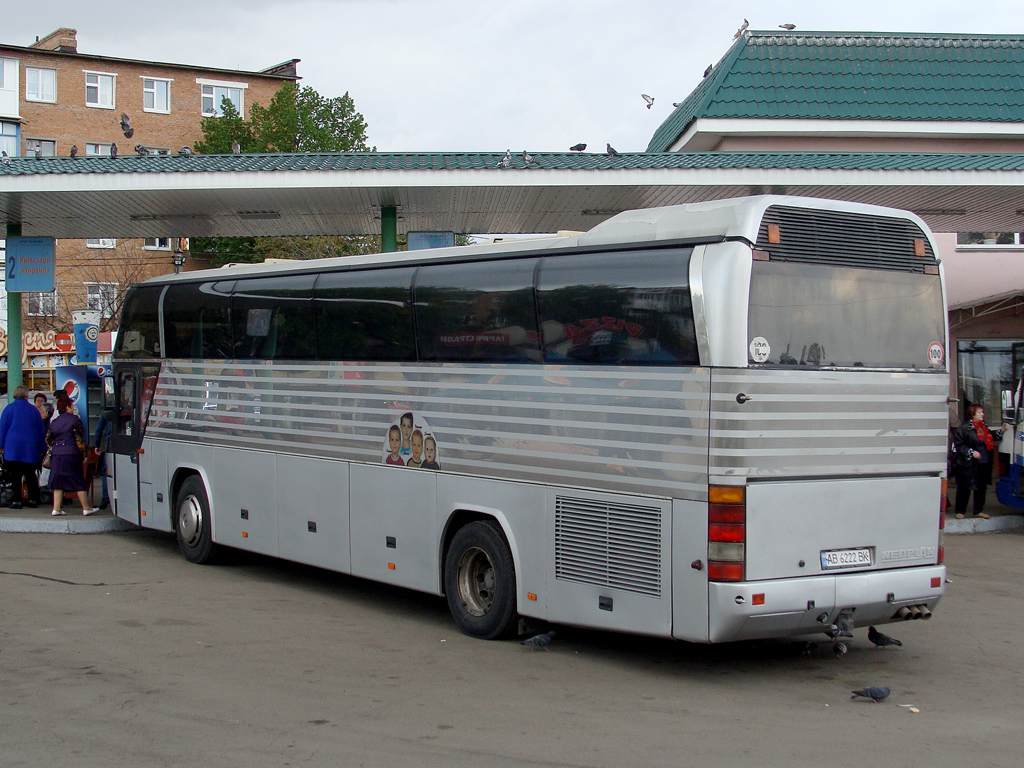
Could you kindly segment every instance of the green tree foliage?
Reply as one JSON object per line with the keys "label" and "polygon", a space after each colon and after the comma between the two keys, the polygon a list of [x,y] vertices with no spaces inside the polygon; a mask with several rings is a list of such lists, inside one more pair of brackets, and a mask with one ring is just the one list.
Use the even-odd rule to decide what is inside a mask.
{"label": "green tree foliage", "polygon": [[[269,153],[375,151],[365,143],[367,126],[363,115],[355,110],[354,102],[347,92],[341,97],[326,98],[309,86],[298,87],[295,83],[285,83],[265,107],[255,102],[250,108],[250,120],[244,120],[230,100],[223,99],[219,116],[204,118],[201,123],[204,139],[195,143],[194,150],[202,154],[230,154],[235,141],[243,153]],[[207,254],[212,266],[233,262],[259,262],[269,257],[300,258],[319,258],[379,251],[379,237],[332,236],[328,237],[265,238],[245,237],[217,238],[194,238],[193,244],[194,255]]]}

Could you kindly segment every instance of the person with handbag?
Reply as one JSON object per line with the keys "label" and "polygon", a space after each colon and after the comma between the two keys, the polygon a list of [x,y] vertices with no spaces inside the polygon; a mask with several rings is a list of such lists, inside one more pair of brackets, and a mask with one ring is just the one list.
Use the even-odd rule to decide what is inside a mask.
{"label": "person with handbag", "polygon": [[991,483],[993,459],[995,452],[995,444],[999,442],[1008,425],[1004,424],[1000,430],[989,430],[984,421],[984,407],[978,403],[967,407],[968,419],[953,431],[953,469],[956,480],[955,511],[957,519],[964,519],[970,494],[974,493],[973,506],[973,516],[984,520],[990,517],[984,510],[987,487]]}
{"label": "person with handbag", "polygon": [[100,511],[90,507],[86,490],[84,465],[87,460],[87,448],[83,426],[80,418],[72,413],[72,402],[68,397],[57,398],[57,407],[58,415],[52,420],[45,440],[51,447],[51,464],[50,487],[53,493],[53,516],[65,515],[61,508],[65,491],[77,493],[83,509],[83,515],[88,516]]}
{"label": "person with handbag", "polygon": [[22,509],[22,487],[27,488],[27,500],[24,505],[33,509],[39,504],[39,488],[36,471],[45,450],[45,426],[38,410],[28,399],[29,390],[27,386],[19,385],[12,391],[13,400],[0,416],[0,450],[9,479],[13,486],[14,494],[10,504],[11,509]]}

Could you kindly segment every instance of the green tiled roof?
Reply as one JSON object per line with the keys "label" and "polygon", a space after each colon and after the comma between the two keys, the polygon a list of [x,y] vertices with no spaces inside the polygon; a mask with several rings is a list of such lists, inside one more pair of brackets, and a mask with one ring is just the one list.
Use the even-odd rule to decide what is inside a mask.
{"label": "green tiled roof", "polygon": [[283,172],[469,170],[491,173],[557,171],[699,169],[765,169],[917,171],[1024,171],[1024,153],[878,153],[832,152],[723,152],[652,152],[624,153],[615,157],[594,153],[536,153],[528,169],[517,154],[508,170],[497,165],[504,153],[342,153],[160,156],[78,157],[11,158],[11,165],[0,165],[0,179],[14,176],[131,173],[228,173]]}
{"label": "green tiled roof", "polygon": [[508,170],[497,165],[504,153],[344,153],[160,156],[78,157],[11,158],[10,165],[0,165],[0,177],[43,175],[132,173],[211,173],[369,171],[472,170],[498,174],[509,171],[579,170],[742,169],[866,170],[913,171],[1024,171],[1024,153],[867,153],[843,152],[649,152],[627,153],[612,157],[602,154],[570,153],[536,153],[528,169],[517,155]]}
{"label": "green tiled roof", "polygon": [[888,33],[750,32],[741,37],[696,89],[657,129],[648,147],[649,152],[665,152],[696,118],[1021,122],[1024,118],[1024,37],[1004,35],[921,34]]}

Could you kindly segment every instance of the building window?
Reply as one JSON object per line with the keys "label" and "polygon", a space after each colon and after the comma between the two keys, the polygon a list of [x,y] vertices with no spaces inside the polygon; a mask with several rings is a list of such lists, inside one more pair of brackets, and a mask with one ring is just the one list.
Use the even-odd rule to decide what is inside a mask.
{"label": "building window", "polygon": [[170,80],[150,78],[143,78],[143,110],[147,112],[170,113],[169,98],[169,94]]}
{"label": "building window", "polygon": [[57,295],[56,290],[52,292],[30,293],[24,294],[26,297],[26,313],[30,316],[55,316],[57,313]]}
{"label": "building window", "polygon": [[86,143],[85,155],[90,156],[109,156],[111,151],[111,144],[90,143]]}
{"label": "building window", "polygon": [[86,244],[88,248],[112,249],[116,247],[116,239],[87,239]]}
{"label": "building window", "polygon": [[33,155],[37,149],[41,149],[41,156],[51,157],[56,156],[56,143],[54,140],[32,139],[26,138],[25,143],[27,155]]}
{"label": "building window", "polygon": [[244,107],[243,94],[247,84],[203,80],[199,79],[197,83],[201,85],[202,101],[202,116],[220,116],[223,99],[227,98],[233,105],[239,116],[244,117]]}
{"label": "building window", "polygon": [[11,122],[0,122],[0,150],[2,150],[12,157],[20,155],[18,148],[19,144],[18,129],[18,124]]}
{"label": "building window", "polygon": [[997,247],[1024,248],[1024,233],[1004,232],[959,232],[957,236],[957,246],[977,246],[986,248]]}
{"label": "building window", "polygon": [[115,105],[115,83],[116,75],[106,73],[86,72],[86,106],[113,109]]}
{"label": "building window", "polygon": [[30,101],[56,102],[56,70],[34,67],[25,67],[26,99]]}
{"label": "building window", "polygon": [[144,249],[151,250],[171,250],[171,242],[170,238],[146,238],[144,241]]}
{"label": "building window", "polygon": [[86,283],[87,295],[87,307],[101,312],[102,317],[107,318],[113,316],[117,305],[118,285],[115,283]]}

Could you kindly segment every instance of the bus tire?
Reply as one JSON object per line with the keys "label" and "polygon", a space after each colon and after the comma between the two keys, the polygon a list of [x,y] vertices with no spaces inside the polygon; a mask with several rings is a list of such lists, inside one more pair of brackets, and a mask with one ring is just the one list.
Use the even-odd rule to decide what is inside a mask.
{"label": "bus tire", "polygon": [[192,563],[203,564],[212,562],[216,553],[216,548],[212,540],[210,508],[205,484],[199,476],[193,474],[184,481],[178,493],[175,515],[175,529],[179,547],[187,560]]}
{"label": "bus tire", "polygon": [[494,520],[479,520],[467,524],[455,533],[445,559],[444,581],[447,601],[451,612],[460,629],[470,636],[485,639],[495,639],[508,634],[516,619],[517,598],[515,568],[510,548],[499,525]]}

